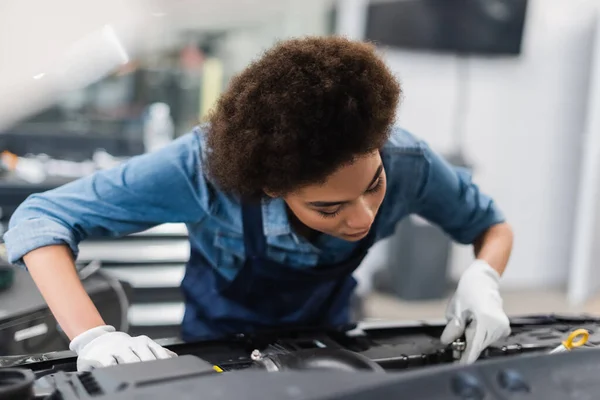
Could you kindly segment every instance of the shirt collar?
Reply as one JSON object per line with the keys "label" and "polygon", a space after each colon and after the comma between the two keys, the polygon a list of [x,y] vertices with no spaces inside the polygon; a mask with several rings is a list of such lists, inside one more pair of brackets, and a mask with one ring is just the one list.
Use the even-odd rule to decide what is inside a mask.
{"label": "shirt collar", "polygon": [[[278,236],[290,234],[292,231],[289,221],[285,201],[281,198],[274,198],[270,199],[264,199],[261,204],[263,220],[263,231],[266,236]],[[206,144],[206,137],[205,133],[208,127],[208,124],[202,124],[193,130],[198,134],[200,139],[202,156],[205,157],[208,150]]]}
{"label": "shirt collar", "polygon": [[280,198],[275,198],[273,199],[266,199],[262,201],[263,228],[265,235],[270,236],[286,235],[292,232],[289,222],[286,205],[284,200]]}

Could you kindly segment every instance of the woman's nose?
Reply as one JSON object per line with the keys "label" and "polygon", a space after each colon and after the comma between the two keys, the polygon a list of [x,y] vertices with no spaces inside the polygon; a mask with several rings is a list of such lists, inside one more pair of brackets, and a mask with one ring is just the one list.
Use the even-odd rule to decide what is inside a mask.
{"label": "woman's nose", "polygon": [[370,228],[373,222],[375,217],[375,213],[368,204],[365,200],[361,200],[356,206],[352,213],[348,218],[346,223],[350,228],[358,231],[362,231]]}

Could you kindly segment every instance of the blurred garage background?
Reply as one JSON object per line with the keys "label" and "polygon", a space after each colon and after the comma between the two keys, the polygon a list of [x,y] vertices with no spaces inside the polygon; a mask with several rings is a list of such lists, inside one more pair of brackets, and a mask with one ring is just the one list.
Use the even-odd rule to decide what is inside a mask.
{"label": "blurred garage background", "polygon": [[[598,26],[600,0],[280,0],[207,2],[173,1],[168,7],[151,12],[157,24],[145,27],[153,41],[152,46],[97,73],[99,79],[82,78],[81,84],[40,93],[31,88],[19,102],[7,95],[0,102],[0,231],[5,229],[12,212],[30,194],[46,190],[155,148],[190,130],[204,117],[231,77],[276,41],[294,36],[339,34],[374,42],[403,84],[404,98],[398,113],[398,124],[424,139],[454,163],[472,169],[476,182],[496,199],[515,229],[515,250],[501,285],[508,315],[539,313],[600,313],[599,278],[596,243],[600,243],[600,191],[600,33]],[[189,253],[185,227],[174,223],[120,239],[93,238],[83,243],[78,262],[88,276],[86,286],[110,320],[136,334],[146,334],[157,338],[177,335],[183,311],[179,286]],[[443,318],[446,298],[473,256],[470,247],[453,245],[439,229],[413,216],[399,224],[396,235],[374,247],[356,275],[359,280],[357,311],[364,319],[397,319],[418,320]],[[11,332],[8,340],[20,343],[55,330],[36,290],[25,272],[5,265],[0,281],[0,332]],[[32,42],[0,39],[0,47],[7,45],[0,78],[20,69],[21,53],[41,57],[47,44],[43,30],[32,29]],[[23,6],[0,5],[0,19],[18,20]],[[26,70],[29,81],[44,81],[45,70]],[[49,347],[28,344],[27,353]],[[64,340],[56,340],[51,347],[64,347]],[[78,26],[87,27],[85,18],[79,19]],[[0,354],[17,350],[1,347]]]}

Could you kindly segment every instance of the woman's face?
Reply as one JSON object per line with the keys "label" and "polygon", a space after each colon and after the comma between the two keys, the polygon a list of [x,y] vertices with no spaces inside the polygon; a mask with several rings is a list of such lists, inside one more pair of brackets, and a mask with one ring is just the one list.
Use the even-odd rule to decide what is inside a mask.
{"label": "woman's face", "polygon": [[298,220],[308,227],[317,231],[349,241],[357,241],[365,237],[369,231],[384,197],[386,189],[386,177],[381,158],[379,152],[374,152],[366,156],[359,158],[352,164],[343,167],[328,177],[324,183],[306,186],[288,195],[283,197],[287,204]]}

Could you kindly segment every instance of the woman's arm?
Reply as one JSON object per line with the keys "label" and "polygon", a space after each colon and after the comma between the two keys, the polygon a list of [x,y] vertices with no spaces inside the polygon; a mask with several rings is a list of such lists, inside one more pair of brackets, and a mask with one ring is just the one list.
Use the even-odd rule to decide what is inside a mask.
{"label": "woman's arm", "polygon": [[461,358],[462,363],[470,363],[475,361],[483,350],[492,343],[510,334],[510,322],[504,311],[499,289],[500,276],[505,270],[512,248],[512,232],[503,215],[491,197],[481,192],[476,184],[472,182],[470,173],[464,169],[454,167],[423,144],[423,154],[426,161],[423,171],[423,178],[413,207],[416,213],[438,225],[456,241],[465,244],[472,244],[477,258],[462,274],[455,293],[448,304],[446,312],[448,323],[441,337],[443,343],[448,344],[464,335],[466,339],[466,348]]}
{"label": "woman's arm", "polygon": [[192,222],[201,220],[206,214],[203,205],[204,199],[199,158],[200,145],[197,134],[189,134],[179,139],[160,151],[136,157],[116,168],[98,173],[47,192],[31,196],[16,210],[9,224],[9,229],[4,237],[10,262],[26,266],[44,298],[61,326],[71,339],[88,329],[105,324],[79,280],[75,265],[79,241],[92,236],[121,236],[167,222]]}
{"label": "woman's arm", "polygon": [[501,223],[488,228],[474,243],[474,252],[477,259],[486,261],[501,277],[509,260],[512,249],[513,241],[513,234],[512,229],[508,223]]}
{"label": "woman's arm", "polygon": [[65,245],[53,245],[36,249],[25,255],[24,260],[34,281],[57,321],[70,340],[90,329],[105,324],[97,309],[84,288],[77,273],[70,249]]}
{"label": "woman's arm", "polygon": [[194,222],[202,220],[206,216],[205,205],[208,195],[202,175],[199,157],[200,146],[198,135],[189,133],[158,152],[135,157],[115,168],[99,172],[44,193],[32,195],[17,208],[9,223],[9,229],[4,236],[9,262],[22,265],[22,256],[38,248],[53,245],[68,245],[76,260],[79,242],[90,237],[118,237],[141,231],[165,222]]}

